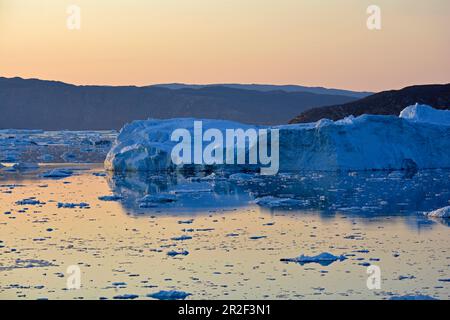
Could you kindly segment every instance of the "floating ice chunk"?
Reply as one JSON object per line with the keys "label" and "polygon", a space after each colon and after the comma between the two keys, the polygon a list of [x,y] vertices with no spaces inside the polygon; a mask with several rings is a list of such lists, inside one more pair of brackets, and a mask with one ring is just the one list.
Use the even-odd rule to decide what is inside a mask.
{"label": "floating ice chunk", "polygon": [[36,170],[39,168],[39,165],[35,163],[32,163],[20,162],[15,164],[14,164],[12,168],[19,171]]}
{"label": "floating ice chunk", "polygon": [[123,295],[118,295],[113,297],[113,299],[124,300],[135,299],[139,297],[139,295],[131,294],[125,294]]}
{"label": "floating ice chunk", "polygon": [[104,196],[99,196],[98,199],[102,201],[118,201],[122,199],[122,196],[114,195],[108,195]]}
{"label": "floating ice chunk", "polygon": [[177,201],[177,197],[173,194],[167,193],[162,193],[160,194],[153,194],[144,196],[143,198],[138,201],[142,204],[148,204],[165,203],[169,203]]}
{"label": "floating ice chunk", "polygon": [[103,177],[107,175],[105,172],[95,172],[93,173],[92,174],[92,175],[100,177]]}
{"label": "floating ice chunk", "polygon": [[450,206],[448,206],[430,212],[426,214],[428,217],[441,218],[450,218]]}
{"label": "floating ice chunk", "polygon": [[173,237],[170,239],[176,241],[181,241],[188,240],[192,239],[192,236],[185,235],[181,235],[183,236]]}
{"label": "floating ice chunk", "polygon": [[75,207],[84,208],[88,208],[91,206],[87,203],[82,202],[80,203],[64,203],[58,202],[57,207],[60,208],[77,208]]}
{"label": "floating ice chunk", "polygon": [[230,180],[239,181],[245,181],[253,179],[255,176],[253,174],[241,173],[233,173],[235,174],[231,174],[229,177]]}
{"label": "floating ice chunk", "polygon": [[404,295],[402,296],[394,296],[389,299],[390,300],[439,300],[435,298],[427,295]]}
{"label": "floating ice chunk", "polygon": [[401,118],[406,119],[413,122],[418,122],[434,124],[441,125],[450,125],[450,110],[438,110],[431,107],[427,105],[422,105],[417,103],[414,105],[409,106],[402,110],[399,116]]}
{"label": "floating ice chunk", "polygon": [[192,224],[194,220],[195,219],[189,219],[187,220],[180,220],[176,223],[181,224]]}
{"label": "floating ice chunk", "polygon": [[149,294],[146,296],[148,297],[161,300],[183,300],[190,295],[192,295],[193,294],[182,291],[177,291],[173,290],[167,291],[162,290],[160,291],[155,293]]}
{"label": "floating ice chunk", "polygon": [[73,171],[66,169],[54,169],[43,173],[42,176],[42,177],[47,178],[63,178],[70,177],[73,173]]}
{"label": "floating ice chunk", "polygon": [[46,203],[38,200],[34,197],[30,197],[32,198],[29,198],[17,201],[16,204],[17,205],[41,205]]}
{"label": "floating ice chunk", "polygon": [[264,197],[258,198],[254,200],[255,203],[260,206],[272,208],[288,208],[301,207],[305,206],[309,204],[309,200],[301,200],[289,198],[281,198],[270,196],[266,196]]}
{"label": "floating ice chunk", "polygon": [[301,265],[309,263],[318,263],[323,266],[326,266],[336,261],[342,261],[348,258],[342,255],[338,256],[336,256],[330,253],[326,252],[314,256],[307,256],[302,254],[301,256],[294,258],[285,258],[281,259],[281,261],[290,262],[295,262],[301,264]]}
{"label": "floating ice chunk", "polygon": [[175,256],[179,255],[183,255],[185,256],[189,254],[190,253],[186,250],[182,250],[184,251],[171,251],[167,252],[167,255],[172,257]]}

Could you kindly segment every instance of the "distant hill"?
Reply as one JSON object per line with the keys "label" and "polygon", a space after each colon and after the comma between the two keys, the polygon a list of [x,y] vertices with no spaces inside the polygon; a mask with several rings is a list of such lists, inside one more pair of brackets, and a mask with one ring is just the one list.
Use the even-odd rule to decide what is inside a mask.
{"label": "distant hill", "polygon": [[134,86],[78,86],[56,81],[47,81],[35,79],[9,78],[0,77],[0,129],[4,128],[58,130],[82,130],[119,129],[126,123],[136,119],[159,118],[190,117],[223,119],[255,124],[282,124],[308,108],[344,103],[355,100],[353,96],[326,94],[319,94],[307,92],[263,91],[217,86],[209,86],[196,89],[184,88],[176,90],[155,86],[138,87]]}
{"label": "distant hill", "polygon": [[362,99],[347,103],[311,109],[303,112],[288,123],[299,123],[314,122],[324,118],[335,120],[341,119],[347,116],[352,115],[356,116],[364,114],[395,115],[399,115],[404,108],[415,103],[427,104],[435,108],[442,109],[450,109],[450,84],[438,84],[434,85],[420,85],[407,87],[400,90],[395,90],[385,91],[371,95]]}
{"label": "distant hill", "polygon": [[274,91],[297,92],[306,92],[318,94],[339,95],[343,95],[358,98],[362,98],[374,94],[371,92],[362,92],[338,89],[327,88],[319,87],[310,87],[295,85],[278,85],[256,84],[211,84],[205,85],[174,83],[170,84],[158,84],[153,86],[162,87],[170,89],[183,89],[188,88],[193,89],[197,89],[214,86],[218,86],[239,89],[260,91],[263,92]]}

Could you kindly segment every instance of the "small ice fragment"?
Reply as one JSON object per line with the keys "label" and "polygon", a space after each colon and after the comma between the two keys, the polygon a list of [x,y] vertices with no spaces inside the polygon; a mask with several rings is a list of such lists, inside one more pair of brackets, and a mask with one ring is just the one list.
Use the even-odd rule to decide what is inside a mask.
{"label": "small ice fragment", "polygon": [[346,257],[342,255],[338,256],[336,256],[330,253],[326,252],[313,256],[306,256],[302,254],[301,256],[294,258],[287,258],[281,259],[281,261],[290,262],[294,262],[298,263],[302,265],[308,263],[318,263],[322,265],[322,266],[326,266],[336,261],[342,261],[346,259]]}
{"label": "small ice fragment", "polygon": [[190,253],[186,250],[180,251],[176,251],[172,250],[172,251],[167,252],[167,255],[172,257],[175,256],[179,255],[183,255],[185,256],[189,254]]}
{"label": "small ice fragment", "polygon": [[270,196],[266,196],[264,197],[258,198],[254,200],[254,204],[255,203],[260,206],[272,208],[286,208],[299,207],[303,207],[309,204],[309,200],[301,200],[289,198],[281,198]]}
{"label": "small ice fragment", "polygon": [[184,235],[180,236],[171,238],[171,240],[177,241],[181,241],[188,240],[192,239],[192,236]]}
{"label": "small ice fragment", "polygon": [[73,171],[65,169],[54,169],[43,173],[42,176],[42,177],[47,178],[65,178],[71,176],[73,173]]}
{"label": "small ice fragment", "polygon": [[32,198],[29,198],[17,201],[16,204],[19,205],[41,205],[46,203],[42,202],[41,202],[34,197],[30,197]]}
{"label": "small ice fragment", "polygon": [[57,205],[58,208],[77,208],[75,207],[84,208],[88,208],[91,206],[87,203],[82,202],[80,203],[63,203],[59,202]]}
{"label": "small ice fragment", "polygon": [[122,199],[122,197],[117,195],[108,195],[104,196],[99,196],[98,199],[102,201],[118,201]]}
{"label": "small ice fragment", "polygon": [[113,299],[126,300],[131,299],[135,299],[139,297],[138,295],[132,294],[126,294],[122,295],[118,295],[113,297]]}
{"label": "small ice fragment", "polygon": [[427,295],[404,295],[402,296],[394,296],[389,299],[391,300],[439,300],[435,298]]}
{"label": "small ice fragment", "polygon": [[149,294],[146,296],[148,297],[161,300],[183,300],[190,295],[192,295],[193,294],[181,291],[177,291],[173,290],[167,291],[162,290],[160,291],[155,293]]}

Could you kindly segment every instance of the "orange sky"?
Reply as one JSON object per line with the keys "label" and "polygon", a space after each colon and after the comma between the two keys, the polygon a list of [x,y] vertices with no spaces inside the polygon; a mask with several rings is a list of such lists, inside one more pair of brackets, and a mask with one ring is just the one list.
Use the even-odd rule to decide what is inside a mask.
{"label": "orange sky", "polygon": [[[293,84],[376,91],[416,84],[450,82],[450,1],[446,0],[308,0],[60,0],[0,0],[0,75],[10,77],[16,76],[58,80],[78,84],[143,85],[172,82],[197,83],[254,83]],[[382,15],[382,30],[372,32],[366,28],[367,8],[369,4],[379,4]],[[70,3],[81,7],[81,30],[70,30],[66,27],[67,7]]]}

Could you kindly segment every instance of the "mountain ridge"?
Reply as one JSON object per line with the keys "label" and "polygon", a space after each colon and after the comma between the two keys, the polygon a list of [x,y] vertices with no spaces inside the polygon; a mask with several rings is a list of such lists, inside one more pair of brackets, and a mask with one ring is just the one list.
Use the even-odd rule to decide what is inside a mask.
{"label": "mountain ridge", "polygon": [[252,124],[283,124],[296,115],[311,106],[316,107],[349,102],[357,99],[353,97],[340,95],[318,94],[307,92],[261,91],[215,86],[195,89],[187,88],[176,90],[155,86],[120,86],[74,85],[59,81],[0,77],[0,128],[59,130],[86,130],[119,129],[125,124],[134,120],[151,118],[162,119],[181,117],[192,117],[230,120]]}
{"label": "mountain ridge", "polygon": [[364,114],[393,115],[399,115],[401,111],[406,107],[417,103],[429,105],[437,109],[450,109],[450,83],[446,84],[433,84],[409,86],[398,90],[393,90],[383,91],[358,100],[346,103],[310,109],[303,112],[289,121],[289,124],[314,122],[324,118],[335,120],[341,119],[351,115],[356,116]]}

